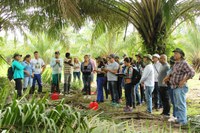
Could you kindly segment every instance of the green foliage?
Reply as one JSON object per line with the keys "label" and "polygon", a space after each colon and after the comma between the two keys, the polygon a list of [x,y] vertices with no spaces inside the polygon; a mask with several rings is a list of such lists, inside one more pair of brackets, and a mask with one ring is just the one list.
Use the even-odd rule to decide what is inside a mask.
{"label": "green foliage", "polygon": [[50,66],[47,66],[45,70],[42,75],[42,79],[43,83],[51,85],[49,84],[51,84],[52,74],[52,68],[51,70]]}

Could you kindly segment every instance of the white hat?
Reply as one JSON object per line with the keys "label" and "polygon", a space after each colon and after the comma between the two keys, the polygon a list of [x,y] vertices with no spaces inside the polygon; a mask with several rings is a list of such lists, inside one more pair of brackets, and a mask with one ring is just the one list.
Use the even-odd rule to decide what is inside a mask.
{"label": "white hat", "polygon": [[153,57],[160,58],[160,55],[158,54],[154,54]]}

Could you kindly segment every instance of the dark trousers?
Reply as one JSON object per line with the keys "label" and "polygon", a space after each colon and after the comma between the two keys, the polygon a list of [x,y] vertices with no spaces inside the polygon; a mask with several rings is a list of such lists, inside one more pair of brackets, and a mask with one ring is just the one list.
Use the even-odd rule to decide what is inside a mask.
{"label": "dark trousers", "polygon": [[58,74],[52,74],[52,82],[51,89],[51,93],[58,92],[56,93],[60,93],[60,86],[59,85],[61,81],[61,74],[60,73]]}
{"label": "dark trousers", "polygon": [[108,99],[109,90],[108,90],[107,77],[104,77],[104,82],[103,86],[105,93],[106,99]]}
{"label": "dark trousers", "polygon": [[122,82],[123,78],[119,77],[118,78],[117,85],[117,89],[119,97],[120,100],[122,97]]}
{"label": "dark trousers", "polygon": [[161,99],[163,106],[163,114],[166,115],[170,115],[170,109],[169,94],[169,88],[167,87],[160,87],[159,90]]}
{"label": "dark trousers", "polygon": [[117,81],[108,81],[108,87],[111,93],[111,98],[113,103],[118,103],[119,97],[117,89]]}
{"label": "dark trousers", "polygon": [[145,101],[146,101],[145,96],[145,92],[144,88],[140,83],[140,89],[141,99],[141,103]]}
{"label": "dark trousers", "polygon": [[104,77],[97,77],[97,102],[103,102],[104,100],[103,89]]}
{"label": "dark trousers", "polygon": [[126,102],[126,106],[132,107],[133,103],[132,91],[133,87],[132,89],[132,84],[131,83],[129,84],[125,84],[124,89],[125,87],[125,94]]}
{"label": "dark trousers", "polygon": [[30,94],[33,94],[35,90],[35,85],[37,81],[38,87],[38,92],[41,93],[42,91],[42,85],[41,74],[34,74],[33,83],[32,87],[30,91]]}
{"label": "dark trousers", "polygon": [[153,92],[153,97],[154,107],[156,108],[160,108],[162,106],[161,103],[159,89],[158,82],[155,82],[155,84]]}
{"label": "dark trousers", "polygon": [[18,79],[14,79],[15,81],[15,88],[17,91],[18,97],[21,97],[22,95],[22,79],[20,78]]}
{"label": "dark trousers", "polygon": [[84,73],[82,77],[84,86],[83,92],[86,94],[91,95],[91,75],[86,75]]}
{"label": "dark trousers", "polygon": [[131,85],[131,89],[132,99],[133,108],[135,108],[136,104],[136,92],[135,87],[132,83]]}

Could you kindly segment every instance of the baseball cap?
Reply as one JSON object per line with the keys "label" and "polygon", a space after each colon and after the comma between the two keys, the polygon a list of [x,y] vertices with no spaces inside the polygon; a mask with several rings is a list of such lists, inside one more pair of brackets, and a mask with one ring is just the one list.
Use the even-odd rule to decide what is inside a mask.
{"label": "baseball cap", "polygon": [[152,61],[152,56],[149,54],[147,54],[143,57],[146,58]]}
{"label": "baseball cap", "polygon": [[18,56],[22,57],[23,56],[18,53],[16,53],[13,55],[13,59],[14,58]]}
{"label": "baseball cap", "polygon": [[158,54],[154,54],[153,57],[160,58],[160,55]]}
{"label": "baseball cap", "polygon": [[114,58],[117,57],[113,54],[111,54],[107,57],[110,58]]}

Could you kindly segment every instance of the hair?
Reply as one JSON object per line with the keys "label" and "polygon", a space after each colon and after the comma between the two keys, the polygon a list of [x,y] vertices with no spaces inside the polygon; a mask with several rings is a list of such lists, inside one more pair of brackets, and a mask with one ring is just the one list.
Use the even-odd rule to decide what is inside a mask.
{"label": "hair", "polygon": [[124,60],[125,62],[130,63],[131,63],[131,62],[130,58],[126,57]]}
{"label": "hair", "polygon": [[70,53],[68,51],[65,55],[66,58],[70,57]]}
{"label": "hair", "polygon": [[35,51],[34,54],[38,53],[38,51]]}
{"label": "hair", "polygon": [[31,57],[32,56],[28,54],[28,55],[25,56],[23,61],[27,60],[26,59]]}
{"label": "hair", "polygon": [[85,55],[84,58],[90,58],[89,55]]}
{"label": "hair", "polygon": [[103,60],[104,64],[107,64],[107,59],[105,58],[101,59]]}
{"label": "hair", "polygon": [[79,63],[79,61],[77,57],[74,58],[74,62],[75,64],[75,59],[77,59],[77,63]]}

